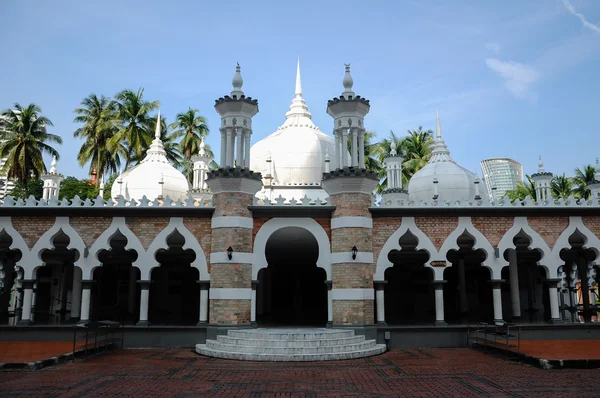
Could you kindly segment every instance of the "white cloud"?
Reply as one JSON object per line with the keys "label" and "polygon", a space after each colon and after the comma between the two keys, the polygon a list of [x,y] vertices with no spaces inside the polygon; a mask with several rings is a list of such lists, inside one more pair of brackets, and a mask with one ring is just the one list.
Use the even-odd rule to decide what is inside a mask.
{"label": "white cloud", "polygon": [[536,94],[530,91],[530,86],[542,76],[537,70],[530,66],[514,62],[508,62],[493,58],[488,58],[485,62],[489,68],[505,79],[505,87],[517,97],[527,99],[536,99]]}
{"label": "white cloud", "polygon": [[499,44],[495,42],[490,42],[485,44],[485,48],[490,51],[497,55],[499,54],[501,48]]}
{"label": "white cloud", "polygon": [[576,11],[574,7],[571,3],[570,0],[563,0],[563,3],[569,12],[575,16],[580,19],[584,27],[588,28],[596,32],[596,33],[600,33],[600,26],[588,22],[584,15]]}

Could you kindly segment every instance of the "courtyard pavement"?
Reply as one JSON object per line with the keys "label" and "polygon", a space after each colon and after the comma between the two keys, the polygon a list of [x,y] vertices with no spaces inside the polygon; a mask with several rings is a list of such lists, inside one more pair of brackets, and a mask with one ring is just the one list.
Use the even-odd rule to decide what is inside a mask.
{"label": "courtyard pavement", "polygon": [[206,358],[194,353],[189,349],[134,349],[102,354],[83,360],[47,368],[39,371],[0,372],[0,396],[21,397],[170,397],[380,397],[413,396],[424,397],[457,396],[529,397],[552,396],[600,396],[600,370],[544,370],[495,357],[472,349],[422,349],[394,350],[379,356],[364,359],[334,362],[308,363],[289,363],[247,362]]}

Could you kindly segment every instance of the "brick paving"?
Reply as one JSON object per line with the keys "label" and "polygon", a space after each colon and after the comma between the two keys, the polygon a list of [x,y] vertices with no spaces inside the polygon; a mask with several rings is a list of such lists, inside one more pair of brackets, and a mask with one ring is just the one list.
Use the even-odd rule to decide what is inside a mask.
{"label": "brick paving", "polygon": [[350,361],[311,363],[259,363],[214,359],[200,356],[187,349],[139,349],[99,355],[86,360],[57,366],[34,372],[0,372],[0,396],[41,397],[148,397],[152,396],[199,397],[384,397],[411,396],[428,397],[453,396],[534,397],[547,396],[600,396],[600,370],[544,370],[495,357],[472,349],[420,349],[394,350],[380,356]]}
{"label": "brick paving", "polygon": [[61,355],[72,352],[73,350],[73,342],[0,342],[0,363],[13,363],[34,362]]}

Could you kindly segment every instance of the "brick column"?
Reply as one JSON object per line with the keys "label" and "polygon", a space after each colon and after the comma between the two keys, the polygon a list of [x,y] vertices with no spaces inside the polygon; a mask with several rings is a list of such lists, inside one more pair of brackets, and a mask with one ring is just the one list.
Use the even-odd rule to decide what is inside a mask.
{"label": "brick column", "polygon": [[[331,226],[332,252],[332,290],[333,324],[362,325],[374,324],[374,299],[373,278],[374,270],[372,240],[372,219],[369,211],[372,201],[372,191],[376,188],[378,181],[374,175],[362,169],[352,168],[343,168],[323,175],[323,186],[330,196],[329,200],[336,208],[332,215]],[[356,247],[356,254],[352,252]]]}
{"label": "brick column", "polygon": [[217,326],[234,325],[250,325],[251,321],[252,275],[252,233],[253,223],[252,214],[248,208],[252,204],[255,193],[259,191],[262,185],[260,173],[254,173],[248,169],[236,168],[224,168],[208,173],[207,183],[212,192],[215,209],[212,221],[212,236],[210,262],[211,266],[210,270],[211,276],[209,295],[209,324]]}

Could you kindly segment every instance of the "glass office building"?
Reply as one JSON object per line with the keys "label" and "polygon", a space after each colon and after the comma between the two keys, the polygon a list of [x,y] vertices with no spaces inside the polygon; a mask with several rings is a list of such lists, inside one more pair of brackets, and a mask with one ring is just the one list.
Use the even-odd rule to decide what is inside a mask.
{"label": "glass office building", "polygon": [[[490,198],[494,197],[498,199],[502,198],[507,190],[511,190],[516,188],[518,183],[523,182],[524,178],[522,165],[517,161],[507,158],[493,158],[480,161],[484,180],[486,184]],[[493,190],[495,187],[495,192],[493,195]]]}

